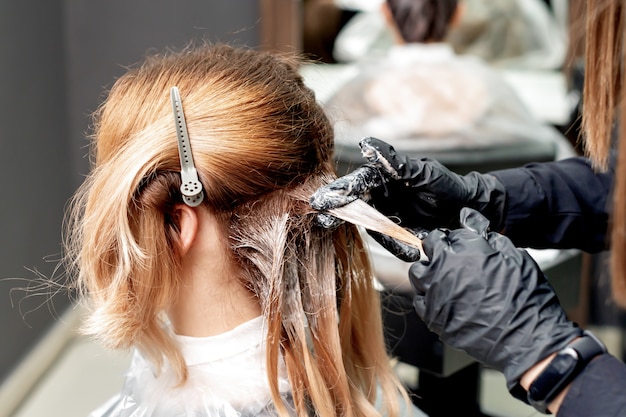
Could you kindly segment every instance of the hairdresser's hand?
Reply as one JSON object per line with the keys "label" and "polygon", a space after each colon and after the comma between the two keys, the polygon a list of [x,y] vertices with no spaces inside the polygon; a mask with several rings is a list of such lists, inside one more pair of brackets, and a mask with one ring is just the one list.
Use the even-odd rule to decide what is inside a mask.
{"label": "hairdresser's hand", "polygon": [[508,238],[494,232],[487,233],[488,221],[478,212],[466,208],[461,211],[461,229],[449,231],[440,229],[432,231],[423,243],[429,262],[418,262],[412,265],[409,273],[412,284],[415,290],[414,307],[429,329],[439,335],[442,341],[455,348],[463,350],[478,361],[504,373],[509,389],[515,393],[520,388],[516,386],[524,372],[543,358],[564,347],[572,340],[582,334],[582,330],[568,320],[558,301],[557,297],[538,266],[526,251],[516,248]]}
{"label": "hairdresser's hand", "polygon": [[[505,197],[504,187],[494,176],[473,172],[463,176],[454,173],[437,161],[428,158],[412,159],[396,152],[392,146],[379,139],[368,137],[361,140],[359,144],[363,155],[369,163],[317,190],[311,199],[311,204],[314,209],[323,211],[348,204],[358,198],[367,201],[385,215],[399,218],[402,226],[413,229],[431,230],[437,227],[458,227],[459,213],[462,207],[470,207],[479,211],[489,219],[494,230],[500,230],[503,220]],[[319,218],[321,224],[327,227],[334,227],[339,220],[323,213]]]}

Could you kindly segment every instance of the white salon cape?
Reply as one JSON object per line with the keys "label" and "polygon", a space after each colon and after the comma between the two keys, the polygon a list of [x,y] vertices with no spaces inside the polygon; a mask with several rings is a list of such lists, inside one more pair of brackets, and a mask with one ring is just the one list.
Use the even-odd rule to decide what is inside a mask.
{"label": "white salon cape", "polygon": [[[91,413],[88,417],[228,417],[271,416],[276,414],[272,404],[265,364],[265,332],[262,316],[242,324],[228,332],[215,336],[199,338],[175,335],[187,364],[189,375],[187,383],[177,388],[177,377],[171,368],[165,367],[157,378],[154,366],[139,353],[135,351],[122,391],[97,410]],[[293,409],[286,371],[282,363],[279,372],[279,389],[287,405]]]}
{"label": "white salon cape", "polygon": [[443,43],[417,44],[393,45],[388,51],[375,54],[350,65],[353,76],[342,84],[324,103],[324,107],[334,124],[336,144],[354,147],[360,138],[367,136],[378,137],[390,143],[400,152],[425,153],[489,149],[513,147],[536,143],[551,144],[555,150],[555,159],[574,156],[575,152],[568,141],[558,130],[535,117],[522,101],[502,74],[477,57],[456,54],[450,45]]}
{"label": "white salon cape", "polygon": [[[226,417],[277,416],[271,398],[265,364],[265,329],[262,316],[242,324],[228,332],[215,336],[199,338],[182,336],[175,336],[179,344],[188,367],[189,376],[186,384],[177,388],[177,378],[173,371],[166,367],[157,378],[154,366],[139,353],[135,351],[122,391],[89,415],[91,417]],[[282,361],[279,370],[279,391],[291,415],[296,416],[285,366]],[[403,415],[415,417],[427,417],[421,411],[414,407]]]}

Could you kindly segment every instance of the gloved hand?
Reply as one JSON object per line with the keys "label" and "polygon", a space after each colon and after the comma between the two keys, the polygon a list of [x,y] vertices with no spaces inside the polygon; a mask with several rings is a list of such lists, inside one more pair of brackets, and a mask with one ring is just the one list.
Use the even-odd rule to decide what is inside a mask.
{"label": "gloved hand", "polygon": [[581,329],[567,319],[555,293],[538,266],[526,251],[516,248],[508,238],[494,232],[487,233],[488,220],[476,211],[465,208],[461,211],[461,230],[435,230],[422,242],[429,262],[418,262],[412,265],[409,273],[411,282],[415,290],[414,307],[428,328],[439,336],[444,343],[464,351],[478,361],[504,373],[509,390],[518,398],[525,400],[525,393],[518,384],[521,377],[529,368],[552,353],[561,349],[582,333]]}
{"label": "gloved hand", "polygon": [[[368,202],[385,215],[399,218],[402,226],[413,229],[430,230],[439,227],[458,228],[459,213],[462,207],[470,207],[479,211],[490,220],[493,230],[500,230],[504,220],[505,192],[504,186],[494,176],[472,172],[463,176],[452,172],[437,161],[428,158],[412,159],[405,155],[398,154],[391,145],[379,139],[367,137],[359,142],[363,156],[368,162],[350,173],[318,189],[311,198],[311,204],[314,209],[322,211],[342,206],[360,198]],[[318,217],[321,224],[329,228],[335,226],[339,220],[323,213]]]}

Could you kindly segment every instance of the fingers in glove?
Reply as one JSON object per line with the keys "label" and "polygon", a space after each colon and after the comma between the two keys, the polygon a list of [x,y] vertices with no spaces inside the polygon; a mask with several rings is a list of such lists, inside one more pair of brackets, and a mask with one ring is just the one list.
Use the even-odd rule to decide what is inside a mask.
{"label": "fingers in glove", "polygon": [[335,216],[325,213],[319,213],[316,217],[317,224],[322,227],[326,229],[333,230],[345,222],[343,220]]}
{"label": "fingers in glove", "polygon": [[414,290],[416,295],[425,295],[429,288],[432,280],[432,274],[428,274],[430,265],[430,261],[423,261],[421,262],[416,262],[412,264],[409,270],[409,278],[412,286]]}
{"label": "fingers in glove", "polygon": [[389,252],[401,260],[407,262],[414,262],[420,260],[422,255],[420,250],[413,246],[406,244],[388,236],[377,232],[368,230],[368,234]]}
{"label": "fingers in glove", "polygon": [[425,315],[426,307],[425,298],[423,294],[424,293],[419,293],[414,296],[413,301],[413,306],[415,310],[419,317],[423,318]]}
{"label": "fingers in glove", "polygon": [[488,232],[490,223],[488,219],[476,210],[465,207],[460,211],[460,223],[465,229],[470,230],[487,240],[488,244],[497,252],[499,252],[505,257],[509,257],[517,260],[518,264],[522,262],[522,256],[519,249],[515,247],[513,243],[506,237],[494,232]]}
{"label": "fingers in glove", "polygon": [[488,219],[476,210],[467,207],[463,207],[460,212],[460,223],[462,227],[468,229],[481,236],[486,238],[490,223]]}
{"label": "fingers in glove", "polygon": [[393,147],[389,144],[379,139],[372,137],[367,137],[362,139],[359,143],[362,155],[369,162],[382,170],[384,174],[394,179],[400,179],[399,169],[401,169],[403,161],[398,155]]}
{"label": "fingers in glove", "polygon": [[503,257],[514,259],[520,265],[523,261],[523,255],[522,250],[518,248],[513,244],[511,240],[506,237],[495,232],[490,232],[487,237],[490,245],[497,251],[501,253]]}
{"label": "fingers in glove", "polygon": [[434,256],[445,250],[449,250],[450,242],[448,239],[448,235],[450,231],[446,229],[435,229],[429,233],[427,237],[422,242],[424,252],[428,259],[433,259]]}
{"label": "fingers in glove", "polygon": [[369,165],[363,165],[354,171],[323,186],[314,192],[310,199],[311,206],[316,210],[325,211],[334,208],[341,207],[352,202],[357,199],[361,198],[367,201],[370,192],[373,188],[377,188],[383,184],[383,180],[378,169]]}
{"label": "fingers in glove", "polygon": [[434,277],[431,268],[431,261],[442,255],[443,252],[450,250],[450,242],[448,238],[449,230],[443,229],[437,229],[430,232],[426,238],[422,242],[425,257],[421,261],[413,263],[409,270],[409,278],[416,294],[425,295],[429,288]]}

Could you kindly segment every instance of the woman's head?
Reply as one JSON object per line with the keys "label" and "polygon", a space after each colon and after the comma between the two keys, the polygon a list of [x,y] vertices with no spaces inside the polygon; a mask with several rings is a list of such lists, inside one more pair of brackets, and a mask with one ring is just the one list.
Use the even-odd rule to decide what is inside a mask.
{"label": "woman's head", "polygon": [[376,291],[372,288],[372,277],[365,250],[356,227],[347,223],[330,232],[317,225],[308,201],[314,191],[334,176],[332,126],[298,73],[297,60],[225,45],[206,45],[150,57],[118,79],[94,117],[93,147],[94,169],[77,194],[68,224],[67,258],[78,274],[78,281],[92,309],[85,329],[112,348],[136,346],[159,367],[165,359],[185,379],[186,366],[162,318],[180,294],[182,257],[179,212],[181,175],[176,131],[169,92],[175,85],[180,92],[194,162],[206,196],[197,210],[206,210],[219,219],[228,256],[242,273],[235,278],[255,296],[267,321],[267,369],[276,405],[280,408],[276,374],[280,356],[285,360],[297,407],[302,414],[310,403],[322,415],[340,413],[360,415],[371,412],[377,379],[389,399],[396,396],[397,383],[387,365]]}
{"label": "woman's head", "polygon": [[293,60],[278,60],[270,55],[221,45],[188,50],[181,53],[150,57],[138,68],[130,71],[115,83],[107,100],[97,114],[95,137],[96,167],[121,161],[144,161],[142,180],[164,172],[176,172],[179,168],[176,138],[171,136],[174,129],[169,93],[171,87],[177,86],[180,92],[197,167],[210,205],[221,210],[227,210],[243,202],[268,192],[301,182],[312,174],[328,168],[332,152],[331,127],[312,94],[303,84]]}
{"label": "woman's head", "polygon": [[458,6],[458,0],[386,0],[386,6],[392,21],[394,25],[398,30],[403,42],[412,43],[438,42],[443,40],[454,17]]}

